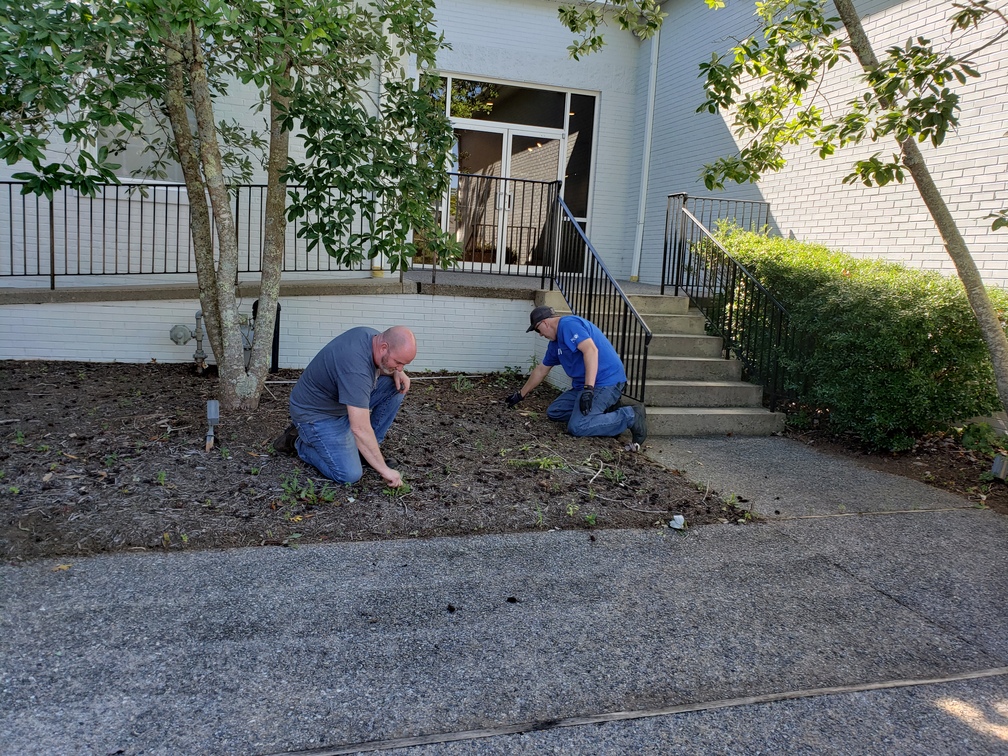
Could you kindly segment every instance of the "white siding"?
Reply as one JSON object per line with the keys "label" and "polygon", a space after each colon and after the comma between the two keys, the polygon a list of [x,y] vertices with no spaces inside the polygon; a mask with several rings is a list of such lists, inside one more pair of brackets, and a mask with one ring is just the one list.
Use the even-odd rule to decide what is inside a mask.
{"label": "white siding", "polygon": [[[912,182],[878,188],[841,184],[855,160],[880,151],[886,156],[899,150],[892,140],[843,150],[829,160],[820,160],[811,144],[790,151],[785,170],[764,176],[757,186],[728,186],[724,196],[770,201],[772,217],[781,233],[858,254],[904,261],[911,265],[955,273],[938,234]],[[660,270],[665,195],[674,191],[709,196],[697,177],[703,164],[738,151],[724,116],[693,113],[704,98],[697,65],[756,29],[751,2],[733,3],[717,13],[692,0],[675,0],[664,7],[669,14],[662,33],[656,126],[641,280],[657,280]],[[936,150],[924,145],[925,159],[987,282],[1008,285],[1008,233],[991,231],[986,215],[1008,201],[1008,137],[1008,38],[975,58],[983,77],[957,89],[961,97],[960,129]],[[952,5],[944,0],[915,0],[903,3],[859,2],[865,29],[878,55],[890,46],[904,44],[909,36],[925,36],[945,50]],[[834,69],[823,88],[834,108],[850,99],[858,83],[859,68],[853,63]]]}
{"label": "white siding", "polygon": [[[418,354],[410,369],[488,372],[518,365],[527,370],[533,359],[541,359],[545,340],[525,332],[532,303],[528,300],[509,300],[427,295],[347,295],[282,298],[279,365],[288,368],[303,368],[327,341],[352,326],[367,325],[380,330],[399,323],[408,325],[417,334]],[[155,359],[160,362],[183,363],[191,361],[196,345],[195,340],[180,346],[169,340],[169,330],[177,323],[193,328],[199,302],[187,300],[5,305],[0,310],[0,359],[41,359],[107,362],[145,362]],[[204,337],[203,350],[210,354],[209,343]],[[251,302],[242,310],[251,311]]]}

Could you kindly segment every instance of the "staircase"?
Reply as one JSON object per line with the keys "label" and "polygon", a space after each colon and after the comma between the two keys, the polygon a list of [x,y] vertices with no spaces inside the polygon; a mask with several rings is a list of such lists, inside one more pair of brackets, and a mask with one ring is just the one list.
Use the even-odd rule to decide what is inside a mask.
{"label": "staircase", "polygon": [[723,358],[721,338],[705,335],[705,319],[697,310],[689,308],[689,298],[657,295],[632,295],[628,297],[653,333],[647,360],[645,397],[650,436],[767,435],[783,431],[784,414],[768,412],[762,405],[762,387],[741,380],[741,361]]}

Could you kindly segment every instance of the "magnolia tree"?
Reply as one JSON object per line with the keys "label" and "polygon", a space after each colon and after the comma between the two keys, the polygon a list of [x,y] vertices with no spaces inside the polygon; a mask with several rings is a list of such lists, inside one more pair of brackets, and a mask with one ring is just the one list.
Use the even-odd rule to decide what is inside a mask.
{"label": "magnolia tree", "polygon": [[[856,162],[845,181],[877,186],[903,181],[910,175],[938,230],[961,280],[992,359],[1001,404],[1008,409],[1008,340],[973,259],[955,221],[926,166],[918,144],[927,141],[937,148],[958,124],[959,97],[951,87],[981,74],[970,61],[1008,34],[1008,15],[986,0],[962,0],[953,5],[949,24],[953,33],[971,33],[974,44],[961,56],[940,52],[927,38],[912,38],[904,46],[890,47],[881,59],[874,53],[852,0],[831,0],[839,18],[828,16],[825,0],[769,0],[755,4],[762,30],[700,65],[707,99],[696,111],[727,112],[733,117],[733,131],[743,145],[739,152],[706,165],[701,176],[708,189],[723,188],[725,182],[757,182],[763,173],[785,167],[784,148],[811,140],[822,159],[849,145],[893,139],[899,152],[886,157],[880,153]],[[621,26],[646,36],[660,26],[663,15],[654,0],[608,0],[560,10],[561,20],[580,36],[570,50],[575,57],[605,44],[599,30],[610,9]],[[862,91],[842,109],[826,108],[817,90],[824,74],[853,53],[864,72]],[[993,230],[1008,226],[1008,209],[988,208]],[[705,0],[711,8],[723,7],[723,0]]]}
{"label": "magnolia tree", "polygon": [[[288,220],[299,219],[299,234],[345,264],[383,255],[394,271],[407,266],[416,251],[411,238],[416,234],[444,265],[454,250],[437,225],[433,202],[447,189],[447,163],[453,131],[432,96],[439,82],[430,72],[444,40],[433,31],[433,0],[41,0],[29,3],[0,0],[0,55],[6,72],[0,95],[0,158],[30,167],[14,176],[25,181],[25,191],[49,196],[66,186],[93,195],[102,183],[117,183],[116,152],[129,145],[150,154],[148,175],[161,175],[170,160],[180,165],[187,190],[201,304],[210,344],[219,368],[222,404],[228,408],[255,408],[268,370]],[[257,153],[266,176],[260,303],[250,359],[246,368],[236,290],[238,251],[230,197],[234,183],[249,180]],[[219,120],[214,109],[238,82],[258,91],[258,106],[239,122]],[[302,142],[301,159],[291,159],[291,136]]]}

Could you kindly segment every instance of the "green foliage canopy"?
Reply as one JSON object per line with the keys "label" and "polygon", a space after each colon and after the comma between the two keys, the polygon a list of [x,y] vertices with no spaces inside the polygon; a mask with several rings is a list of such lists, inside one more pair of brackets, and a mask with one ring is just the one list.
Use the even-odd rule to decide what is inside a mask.
{"label": "green foliage canopy", "polygon": [[[304,192],[290,192],[287,217],[301,220],[298,232],[347,263],[384,253],[394,267],[407,265],[414,250],[407,237],[414,228],[445,257],[452,253],[436,224],[431,202],[445,189],[451,129],[444,113],[432,105],[431,95],[439,81],[429,74],[443,41],[433,30],[433,0],[387,0],[369,5],[346,0],[117,0],[19,2],[0,0],[0,56],[6,72],[0,94],[0,157],[10,165],[23,160],[30,168],[18,175],[29,191],[50,196],[62,186],[93,193],[101,183],[118,183],[116,152],[140,139],[151,158],[148,173],[156,177],[179,152],[167,124],[168,59],[172,51],[185,57],[187,108],[192,118],[197,109],[195,80],[205,77],[213,104],[219,102],[236,80],[259,90],[259,109],[277,108],[282,128],[301,138],[306,159],[293,162],[281,155],[282,181],[306,187]],[[214,122],[213,139],[219,142],[229,182],[249,181],[255,155],[265,167],[268,123],[248,117]],[[198,153],[208,148],[207,133],[193,129]],[[182,41],[194,37],[200,56],[189,55]],[[350,232],[355,217],[363,217],[363,231]]]}

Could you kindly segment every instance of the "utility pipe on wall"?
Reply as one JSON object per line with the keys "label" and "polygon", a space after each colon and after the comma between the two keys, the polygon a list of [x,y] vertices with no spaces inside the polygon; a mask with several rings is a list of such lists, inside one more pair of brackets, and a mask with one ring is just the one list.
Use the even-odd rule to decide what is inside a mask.
{"label": "utility pipe on wall", "polygon": [[651,157],[651,149],[655,102],[656,86],[660,40],[660,27],[651,38],[650,63],[644,141],[642,156],[642,168],[639,195],[637,224],[631,269],[631,281],[639,281],[639,272],[641,260]]}

